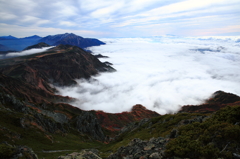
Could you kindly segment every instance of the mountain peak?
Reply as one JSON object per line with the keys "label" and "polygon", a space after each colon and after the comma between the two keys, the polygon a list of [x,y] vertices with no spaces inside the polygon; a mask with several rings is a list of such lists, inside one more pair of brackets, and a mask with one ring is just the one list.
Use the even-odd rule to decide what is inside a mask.
{"label": "mountain peak", "polygon": [[51,46],[43,42],[40,42],[40,43],[26,47],[24,50],[29,50],[35,48],[40,48],[47,47]]}
{"label": "mountain peak", "polygon": [[67,45],[65,44],[81,47],[79,48],[84,48],[93,46],[97,46],[105,44],[101,41],[97,40],[99,39],[84,38],[80,36],[76,35],[72,33],[63,33],[65,34],[50,35],[43,38],[38,41],[40,42],[44,42],[50,45],[57,45],[62,44]]}
{"label": "mountain peak", "polygon": [[6,40],[13,39],[19,39],[13,36],[9,35],[7,36],[0,36],[0,39],[8,39]]}

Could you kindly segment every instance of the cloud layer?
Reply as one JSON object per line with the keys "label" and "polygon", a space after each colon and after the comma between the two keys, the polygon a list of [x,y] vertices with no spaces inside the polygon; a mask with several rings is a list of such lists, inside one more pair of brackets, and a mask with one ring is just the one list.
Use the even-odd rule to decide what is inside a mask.
{"label": "cloud layer", "polygon": [[74,97],[78,100],[71,104],[85,110],[102,110],[113,113],[125,111],[129,111],[134,104],[141,104],[145,106],[149,109],[154,110],[162,114],[177,111],[182,105],[193,104],[200,104],[213,93],[218,90],[234,93],[240,96],[240,74],[239,70],[240,66],[240,51],[239,53],[240,44],[230,39],[221,39],[207,38],[203,39],[191,38],[163,37],[156,37],[154,38],[130,38],[108,39],[100,39],[108,43],[107,45],[92,47],[91,50],[96,54],[101,54],[109,56],[109,60],[118,71],[114,73],[103,73],[95,77],[89,81],[83,80],[78,81],[78,86],[74,87],[58,88],[62,95]]}
{"label": "cloud layer", "polygon": [[[104,0],[54,0],[50,1],[44,0],[39,1],[27,0],[0,0],[1,9],[0,14],[0,34],[4,35],[9,34],[13,34],[16,36],[24,36],[36,34],[31,32],[34,30],[41,36],[52,34],[51,30],[58,33],[71,32],[86,36],[92,36],[94,32],[96,37],[133,37],[170,34],[190,36],[211,35],[239,35],[240,23],[240,0],[203,0],[199,1],[193,0],[173,0],[169,1],[163,0],[120,0],[116,1]],[[16,28],[23,30],[17,33]]]}

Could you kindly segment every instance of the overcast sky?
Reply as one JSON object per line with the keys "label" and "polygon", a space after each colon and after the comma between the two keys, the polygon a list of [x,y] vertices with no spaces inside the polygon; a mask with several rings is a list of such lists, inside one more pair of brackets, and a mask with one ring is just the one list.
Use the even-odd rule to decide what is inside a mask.
{"label": "overcast sky", "polygon": [[225,35],[240,35],[240,0],[153,0],[42,0],[38,1],[34,0],[0,0],[0,36],[9,35],[20,37],[30,36],[35,34],[42,36],[57,34],[61,33],[70,32],[86,37],[132,37],[155,36],[170,34],[184,36],[202,36]]}

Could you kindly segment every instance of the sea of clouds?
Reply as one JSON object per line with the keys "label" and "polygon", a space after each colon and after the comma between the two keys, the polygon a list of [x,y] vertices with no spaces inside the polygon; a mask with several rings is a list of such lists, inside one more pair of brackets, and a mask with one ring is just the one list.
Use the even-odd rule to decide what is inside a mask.
{"label": "sea of clouds", "polygon": [[155,111],[161,114],[172,112],[176,112],[182,105],[194,105],[203,103],[208,98],[216,91],[221,90],[240,95],[240,43],[236,39],[206,38],[182,38],[170,36],[171,37],[134,38],[128,38],[100,39],[108,44],[90,48],[94,54],[101,54],[110,57],[99,60],[104,61],[108,61],[112,63],[117,72],[111,73],[102,73],[89,80],[78,80],[78,85],[74,87],[70,87],[58,88],[60,95],[75,97],[77,100],[70,104],[85,110],[102,110],[107,112],[116,113],[131,110],[132,106],[136,104],[142,104],[147,108]]}

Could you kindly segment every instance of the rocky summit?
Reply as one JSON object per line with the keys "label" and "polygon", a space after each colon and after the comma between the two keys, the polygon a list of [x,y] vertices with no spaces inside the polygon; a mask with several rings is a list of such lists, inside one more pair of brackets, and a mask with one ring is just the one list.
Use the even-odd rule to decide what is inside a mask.
{"label": "rocky summit", "polygon": [[[57,91],[56,86],[72,86],[78,83],[74,80],[83,78],[87,80],[101,72],[112,72],[117,71],[107,62],[102,63],[97,57],[76,46],[66,44],[61,44],[44,52],[30,55],[0,60],[0,113],[1,117],[0,124],[0,158],[5,159],[16,159],[20,158],[33,159],[41,158],[50,159],[54,158],[65,159],[89,158],[94,159],[106,158],[111,159],[156,159],[161,158],[165,159],[182,158],[240,158],[240,98],[239,96],[221,91],[216,92],[201,105],[193,105],[183,106],[179,112],[172,114],[161,115],[153,111],[147,109],[140,104],[136,104],[129,112],[125,112],[113,114],[100,111],[84,111],[67,103],[76,100],[69,97],[57,95]],[[42,43],[37,46],[31,46],[30,48],[42,47]]]}

